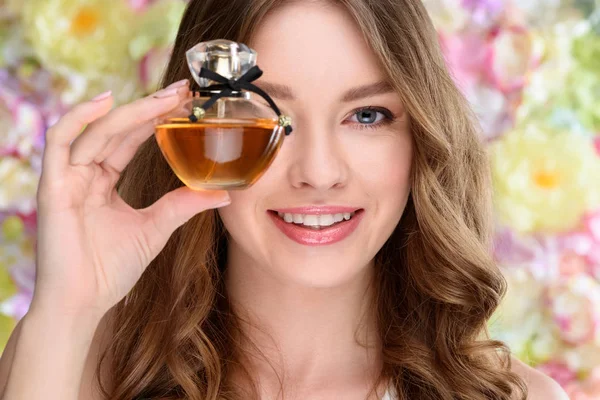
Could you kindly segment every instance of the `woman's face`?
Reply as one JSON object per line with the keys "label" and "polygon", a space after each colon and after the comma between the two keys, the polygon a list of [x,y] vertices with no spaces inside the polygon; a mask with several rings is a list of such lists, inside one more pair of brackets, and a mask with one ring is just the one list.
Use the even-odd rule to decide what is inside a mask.
{"label": "woman's face", "polygon": [[294,132],[285,138],[281,149],[268,170],[250,189],[230,192],[233,204],[218,210],[229,234],[230,255],[236,260],[241,260],[244,268],[255,268],[286,282],[315,287],[332,287],[363,274],[399,222],[409,196],[412,143],[407,116],[399,97],[387,84],[384,73],[351,17],[342,8],[311,2],[294,2],[274,11],[262,23],[249,45],[258,52],[258,64],[265,73],[255,84],[268,92],[284,113],[292,117]]}

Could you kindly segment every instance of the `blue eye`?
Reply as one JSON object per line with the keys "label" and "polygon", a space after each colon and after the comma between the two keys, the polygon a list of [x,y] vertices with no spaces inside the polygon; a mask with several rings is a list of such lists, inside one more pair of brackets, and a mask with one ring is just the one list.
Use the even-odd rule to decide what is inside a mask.
{"label": "blue eye", "polygon": [[382,126],[392,123],[395,119],[394,115],[388,109],[377,107],[365,107],[354,111],[349,121],[355,125],[356,125],[356,129],[376,129]]}
{"label": "blue eye", "polygon": [[364,124],[371,124],[377,121],[378,113],[377,111],[366,109],[360,111],[355,114],[357,117],[358,122]]}

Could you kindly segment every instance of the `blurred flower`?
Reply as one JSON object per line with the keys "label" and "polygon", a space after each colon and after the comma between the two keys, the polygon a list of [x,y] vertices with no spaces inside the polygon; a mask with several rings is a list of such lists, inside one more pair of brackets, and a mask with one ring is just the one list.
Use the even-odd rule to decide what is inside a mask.
{"label": "blurred flower", "polygon": [[530,274],[535,281],[543,285],[553,281],[560,277],[560,272],[559,268],[560,262],[561,249],[557,238],[549,235],[528,235],[520,234],[505,226],[498,226],[494,240],[494,256],[496,260],[507,272],[515,268],[524,269]]}
{"label": "blurred flower", "polygon": [[13,318],[0,314],[0,351],[4,351],[5,344],[6,344],[16,325],[16,321]]}
{"label": "blurred flower", "polygon": [[[22,318],[26,313],[33,294],[35,263],[35,225],[31,219],[35,220],[35,215],[28,215],[0,213],[0,252],[0,288],[8,288],[8,292],[1,292],[0,297],[0,312],[17,319]],[[10,276],[5,277],[1,274],[10,274]]]}
{"label": "blurred flower", "polygon": [[0,262],[0,301],[4,300],[13,295],[16,294],[17,290],[15,285],[12,280],[8,271],[9,271],[7,267],[4,263]]}
{"label": "blurred flower", "polygon": [[513,128],[515,124],[513,114],[514,102],[511,96],[507,95],[496,88],[486,84],[481,83],[472,87],[465,95],[477,117],[482,130],[483,138],[487,141],[495,140],[506,132]]}
{"label": "blurred flower", "polygon": [[593,370],[585,380],[581,382],[572,382],[568,384],[565,388],[570,400],[596,400],[600,398],[600,367],[598,367]]}
{"label": "blurred flower", "polygon": [[598,366],[600,366],[600,346],[594,342],[587,342],[587,343],[574,346],[566,347],[559,356],[568,363],[570,368],[577,371],[580,378],[584,376]]}
{"label": "blurred flower", "polygon": [[557,361],[550,361],[543,364],[536,366],[536,369],[544,373],[549,376],[553,379],[563,387],[577,380],[577,376],[576,372],[569,368],[569,367],[566,363]]}
{"label": "blurred flower", "polygon": [[568,9],[562,7],[562,3],[561,0],[519,0],[517,1],[510,1],[511,13],[513,19],[518,20],[525,23],[529,26],[538,27],[552,26],[558,22],[567,18]]}
{"label": "blurred flower", "polygon": [[29,102],[19,93],[4,85],[0,85],[0,156],[9,155],[24,157],[30,157],[36,148],[40,150],[45,130],[45,120],[40,109],[36,105]]}
{"label": "blurred flower", "polygon": [[161,79],[171,55],[171,50],[181,18],[185,9],[185,3],[180,0],[160,0],[155,2],[147,8],[137,35],[132,41],[130,47],[131,58],[139,62],[139,76],[143,89],[147,93],[157,90]]}
{"label": "blurred flower", "polygon": [[535,280],[529,271],[524,268],[514,267],[504,272],[508,283],[507,293],[500,306],[489,321],[489,329],[493,337],[507,343],[510,347],[512,352],[520,359],[528,359],[531,341],[543,324],[544,318],[540,304],[543,288],[539,281]]}
{"label": "blurred flower", "polygon": [[487,67],[484,70],[488,79],[499,89],[504,92],[510,92],[522,89],[525,85],[527,76],[534,67],[538,64],[541,54],[541,49],[537,48],[532,34],[524,27],[515,26],[508,28],[494,30],[491,36],[486,57],[486,63]]}
{"label": "blurred flower", "polygon": [[569,277],[564,281],[552,283],[546,290],[546,300],[553,318],[559,329],[560,336],[567,344],[578,345],[590,342],[600,345],[600,283],[586,274],[579,274]]}
{"label": "blurred flower", "polygon": [[488,54],[487,43],[480,35],[471,33],[457,34],[446,34],[440,33],[439,39],[447,64],[457,85],[464,91],[468,91],[480,81],[483,72],[487,54]]}
{"label": "blurred flower", "polygon": [[584,268],[586,272],[593,276],[600,282],[600,209],[596,211],[587,213],[584,217],[581,225],[578,229],[568,233],[561,237],[561,246],[569,251],[570,257],[569,261],[577,264],[576,269],[580,270]]}
{"label": "blurred flower", "polygon": [[23,2],[19,0],[1,0],[0,3],[0,10],[1,10],[7,15],[16,15],[20,14],[22,10]]}
{"label": "blurred flower", "polygon": [[594,32],[589,31],[581,35],[574,40],[572,49],[572,53],[576,63],[576,69],[570,78],[570,83],[578,86],[570,86],[567,93],[573,108],[584,125],[593,131],[600,133],[600,36]]}
{"label": "blurred flower", "polygon": [[166,69],[168,63],[171,55],[171,48],[163,48],[161,49],[153,49],[147,52],[142,58],[139,64],[139,76],[142,87],[145,93],[151,93],[159,89],[160,82]]}
{"label": "blurred flower", "polygon": [[6,211],[15,210],[24,213],[28,213],[35,209],[37,186],[39,178],[38,174],[27,161],[18,159],[13,157],[2,157],[0,160],[0,180],[2,184],[0,187],[0,211]]}
{"label": "blurred flower", "polygon": [[27,0],[23,5],[23,25],[25,33],[37,55],[46,67],[63,75],[67,75],[72,72],[84,73],[91,78],[106,74],[117,74],[123,76],[132,76],[132,63],[127,50],[137,23],[137,18],[133,10],[122,0]]}
{"label": "blurred flower", "polygon": [[519,232],[558,232],[570,230],[578,223],[586,211],[600,205],[600,182],[597,178],[600,174],[600,160],[593,147],[590,138],[545,129],[538,124],[531,123],[504,136],[491,146],[497,211],[501,219]]}
{"label": "blurred flower", "polygon": [[597,35],[590,33],[590,24],[585,21],[570,20],[553,26],[551,31],[540,34],[536,40],[543,49],[541,61],[539,67],[532,70],[528,77],[528,82],[523,91],[523,97],[517,116],[519,123],[524,124],[532,118],[553,122],[560,121],[560,117],[571,115],[577,119],[571,119],[572,129],[582,130],[579,126],[590,132],[600,132],[600,97],[596,94],[600,93],[600,71],[597,60],[600,56],[598,50],[600,40]]}
{"label": "blurred flower", "polygon": [[506,2],[501,0],[463,0],[462,6],[470,12],[470,24],[482,29],[490,28],[498,23],[500,18],[503,14]]}
{"label": "blurred flower", "polygon": [[490,140],[497,137],[513,125],[511,99],[497,88],[486,81],[486,63],[489,58],[490,50],[489,42],[487,42],[479,35],[471,33],[465,33],[458,35],[448,35],[440,34],[439,39],[448,67],[452,74],[454,80],[470,103],[480,122],[485,140]]}
{"label": "blurred flower", "polygon": [[462,5],[463,0],[424,0],[423,2],[426,7],[433,22],[437,30],[444,33],[455,33],[460,31],[467,27],[470,17],[469,11],[464,7]]}
{"label": "blurred flower", "polygon": [[[541,363],[549,362],[555,359],[563,351],[566,346],[557,333],[556,327],[552,323],[545,315],[544,317],[543,324],[540,325],[538,330],[532,337],[528,349],[528,353],[529,358],[534,365]],[[543,305],[540,303],[539,307],[543,310]]]}
{"label": "blurred flower", "polygon": [[35,270],[32,262],[31,266],[16,265],[9,269],[18,289],[17,293],[0,303],[0,312],[17,320],[21,319],[28,312],[33,296],[35,280]]}
{"label": "blurred flower", "polygon": [[33,56],[33,51],[27,43],[24,38],[22,26],[13,19],[3,19],[0,14],[0,66],[3,68],[17,65],[23,60]]}
{"label": "blurred flower", "polygon": [[129,6],[134,10],[138,12],[144,11],[147,7],[155,1],[156,0],[128,0]]}

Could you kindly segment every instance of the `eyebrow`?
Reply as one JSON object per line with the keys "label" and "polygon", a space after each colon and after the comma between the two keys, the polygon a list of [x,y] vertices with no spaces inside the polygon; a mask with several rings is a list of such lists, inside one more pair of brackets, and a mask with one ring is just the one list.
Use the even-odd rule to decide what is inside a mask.
{"label": "eyebrow", "polygon": [[[343,94],[341,98],[341,102],[350,102],[382,94],[391,93],[395,91],[391,84],[387,81],[380,81],[375,83],[364,85],[350,89]],[[257,86],[266,92],[272,97],[282,100],[294,100],[295,98],[291,88],[286,85],[267,82],[266,81],[254,83]]]}

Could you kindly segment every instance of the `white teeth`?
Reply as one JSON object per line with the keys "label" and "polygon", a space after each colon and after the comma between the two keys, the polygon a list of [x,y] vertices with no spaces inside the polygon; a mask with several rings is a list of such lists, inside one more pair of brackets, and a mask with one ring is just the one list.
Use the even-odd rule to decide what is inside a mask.
{"label": "white teeth", "polygon": [[334,216],[329,214],[325,214],[327,215],[320,215],[318,219],[319,219],[319,221],[318,225],[325,226],[330,226],[334,224]]}
{"label": "white teeth", "polygon": [[306,226],[314,226],[319,225],[319,216],[317,215],[303,215],[302,218],[302,224]]}
{"label": "white teeth", "polygon": [[356,212],[348,213],[326,214],[317,215],[313,214],[295,214],[278,212],[279,217],[283,219],[285,222],[290,223],[298,224],[315,228],[325,227],[330,226],[345,220],[349,220]]}

